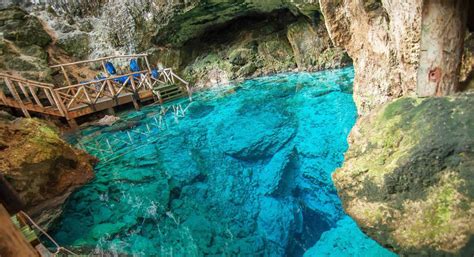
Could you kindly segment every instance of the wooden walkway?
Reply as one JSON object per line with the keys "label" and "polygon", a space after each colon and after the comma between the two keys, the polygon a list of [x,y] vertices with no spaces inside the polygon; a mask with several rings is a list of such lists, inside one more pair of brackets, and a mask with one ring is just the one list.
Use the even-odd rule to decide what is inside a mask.
{"label": "wooden walkway", "polygon": [[[52,66],[51,68],[59,68],[64,76],[67,86],[58,87],[52,84],[38,82],[2,73],[0,75],[0,105],[21,109],[25,117],[30,117],[30,112],[34,112],[59,117],[64,117],[72,127],[77,126],[75,119],[79,117],[125,104],[132,103],[138,109],[139,103],[154,99],[162,103],[186,96],[192,99],[189,83],[178,76],[169,68],[153,72],[148,62],[146,53],[139,55],[124,55],[77,62]],[[84,65],[92,64],[102,66],[105,76],[99,79],[94,79],[84,82],[71,83],[71,75],[67,71],[71,66]],[[119,75],[110,75],[106,68],[106,63],[114,59],[142,59],[146,65],[146,69]],[[5,86],[1,85],[2,80]]]}

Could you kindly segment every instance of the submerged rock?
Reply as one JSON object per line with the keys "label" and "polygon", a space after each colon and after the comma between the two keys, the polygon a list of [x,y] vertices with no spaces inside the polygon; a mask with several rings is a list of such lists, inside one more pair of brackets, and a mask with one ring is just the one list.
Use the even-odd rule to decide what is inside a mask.
{"label": "submerged rock", "polygon": [[364,232],[384,245],[405,256],[471,256],[474,251],[474,168],[474,112],[472,108],[474,101],[474,95],[458,95],[460,96],[419,99],[415,98],[403,98],[386,105],[366,117],[359,120],[349,139],[350,147],[343,167],[334,173],[333,178],[346,212],[354,218]]}
{"label": "submerged rock", "polygon": [[19,194],[21,199],[25,202],[28,213],[37,218],[39,222],[47,225],[61,214],[61,206],[67,198],[74,190],[88,182],[94,177],[93,166],[96,161],[93,157],[80,150],[74,149],[58,136],[58,132],[45,123],[35,119],[20,119],[13,121],[0,121],[0,141],[2,145],[0,153],[0,168],[1,172]]}
{"label": "submerged rock", "polygon": [[367,236],[357,229],[357,225],[353,220],[348,217],[345,217],[337,222],[336,226],[328,231],[323,233],[319,241],[305,253],[303,257],[350,257],[354,256],[375,257],[385,256],[387,257],[391,256],[395,257],[395,254],[390,255],[389,251],[377,245],[374,241],[367,240]]}

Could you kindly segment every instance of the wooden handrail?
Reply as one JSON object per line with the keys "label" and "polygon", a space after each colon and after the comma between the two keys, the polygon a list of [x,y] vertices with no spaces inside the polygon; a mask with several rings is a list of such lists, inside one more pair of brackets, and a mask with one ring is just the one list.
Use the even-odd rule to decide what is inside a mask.
{"label": "wooden handrail", "polygon": [[10,74],[0,73],[0,78],[5,77],[10,78],[8,79],[31,84],[32,84],[35,86],[49,88],[54,88],[55,86],[53,84],[40,82],[26,79],[11,75]]}
{"label": "wooden handrail", "polygon": [[[20,108],[27,117],[29,117],[28,111],[39,112],[66,118],[70,124],[75,124],[74,119],[81,116],[106,108],[113,108],[114,106],[132,101],[136,109],[138,109],[138,102],[144,97],[148,100],[152,95],[155,100],[157,96],[162,104],[160,88],[155,86],[159,83],[164,84],[172,83],[181,88],[181,92],[187,91],[191,100],[191,91],[188,83],[183,79],[173,72],[172,68],[166,68],[159,70],[159,75],[156,79],[152,75],[152,71],[149,63],[147,59],[147,54],[138,54],[136,55],[123,55],[99,58],[95,59],[51,66],[53,68],[61,68],[67,82],[67,86],[57,87],[52,84],[30,80],[4,73],[0,73],[0,81],[4,81],[7,86],[4,93],[0,87],[0,104],[16,108]],[[69,80],[67,72],[64,67],[71,65],[101,61],[106,77],[72,85]],[[146,69],[136,72],[130,72],[125,74],[109,76],[104,65],[104,60],[120,58],[138,58],[140,57],[145,58],[146,64]],[[119,78],[125,79],[118,81]],[[154,95],[147,93],[154,93]]]}
{"label": "wooden handrail", "polygon": [[113,80],[119,78],[128,76],[133,75],[142,74],[148,72],[145,70],[137,72],[136,72],[124,74],[125,75],[116,75],[109,77],[99,79],[91,81],[80,83],[69,86],[60,87],[55,89],[56,90],[60,90],[74,88],[86,85],[94,84],[102,82],[109,80]]}
{"label": "wooden handrail", "polygon": [[80,61],[63,64],[61,64],[50,66],[50,68],[54,68],[65,67],[73,65],[88,63],[106,60],[108,60],[120,58],[126,58],[145,57],[149,55],[147,54],[137,54],[133,55],[121,55],[105,57],[87,60]]}

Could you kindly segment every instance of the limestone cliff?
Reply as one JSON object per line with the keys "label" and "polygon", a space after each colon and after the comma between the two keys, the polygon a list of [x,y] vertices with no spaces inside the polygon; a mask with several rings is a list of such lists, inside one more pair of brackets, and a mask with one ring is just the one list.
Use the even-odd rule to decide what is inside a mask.
{"label": "limestone cliff", "polygon": [[47,225],[61,214],[61,206],[69,195],[78,187],[83,185],[94,177],[93,166],[96,160],[84,152],[73,148],[58,136],[58,132],[44,122],[36,119],[19,119],[14,121],[0,120],[0,170],[5,177],[19,194],[27,207],[27,211],[41,223]]}
{"label": "limestone cliff", "polygon": [[[368,114],[373,109],[382,104],[406,95],[414,95],[419,65],[421,33],[422,1],[413,1],[409,3],[399,3],[399,1],[389,0],[342,1],[320,0],[320,4],[327,29],[335,45],[344,48],[352,59],[356,73],[354,84],[354,96],[360,115]],[[472,61],[472,36],[467,36],[465,42],[465,53],[463,59],[463,74],[471,74],[473,70]],[[472,79],[466,80],[467,75],[461,75],[461,82],[468,85]]]}
{"label": "limestone cliff", "polygon": [[354,96],[360,114],[365,114],[375,107],[401,96],[411,94],[415,90],[420,47],[421,17],[421,1],[417,1],[401,4],[397,1],[388,0],[380,1],[342,1],[320,0],[321,9],[325,17],[325,22],[332,39],[336,45],[345,48],[353,59],[356,72],[354,84]]}

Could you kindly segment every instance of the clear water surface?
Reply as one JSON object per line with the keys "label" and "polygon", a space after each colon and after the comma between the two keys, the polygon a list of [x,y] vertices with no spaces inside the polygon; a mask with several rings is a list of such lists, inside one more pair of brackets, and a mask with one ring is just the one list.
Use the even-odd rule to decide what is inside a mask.
{"label": "clear water surface", "polygon": [[297,73],[281,74],[251,80],[196,94],[192,103],[184,99],[165,106],[149,106],[141,110],[121,114],[122,120],[110,127],[91,127],[82,131],[73,139],[78,146],[103,160],[97,167],[95,180],[71,196],[61,219],[51,231],[61,244],[71,247],[139,256],[353,256],[395,256],[364,235],[350,218],[344,213],[331,180],[331,173],[342,164],[344,153],[348,147],[346,139],[356,119],[356,109],[352,98],[353,68],[313,73]]}

